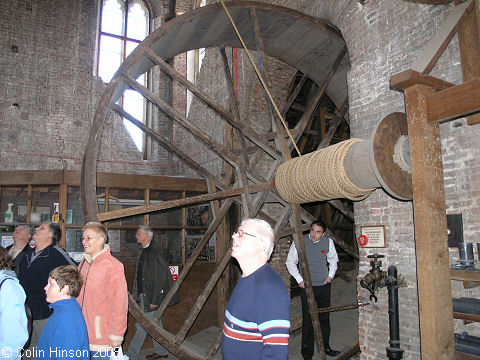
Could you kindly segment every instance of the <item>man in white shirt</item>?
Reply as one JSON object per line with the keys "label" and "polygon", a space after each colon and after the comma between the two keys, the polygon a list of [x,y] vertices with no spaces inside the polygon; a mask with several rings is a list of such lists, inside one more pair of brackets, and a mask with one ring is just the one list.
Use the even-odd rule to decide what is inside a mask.
{"label": "man in white shirt", "polygon": [[[310,273],[315,300],[318,308],[330,307],[331,295],[331,283],[337,269],[338,256],[332,239],[325,235],[326,227],[322,221],[316,221],[311,224],[310,233],[304,235],[306,255]],[[292,242],[287,259],[286,264],[288,271],[295,279],[301,288],[302,314],[302,346],[301,351],[302,355],[305,360],[311,360],[314,354],[314,333],[313,326],[308,308],[308,304],[304,281],[298,267],[299,260],[297,251],[294,243]],[[330,356],[337,356],[341,352],[331,349],[329,343],[330,333],[329,312],[319,314],[320,325],[326,354]]]}

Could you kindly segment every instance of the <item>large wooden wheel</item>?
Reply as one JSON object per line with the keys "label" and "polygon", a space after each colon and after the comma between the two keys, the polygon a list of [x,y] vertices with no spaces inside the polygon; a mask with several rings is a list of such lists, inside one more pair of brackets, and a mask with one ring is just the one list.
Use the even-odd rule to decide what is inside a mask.
{"label": "large wooden wheel", "polygon": [[[174,293],[178,290],[201,251],[217,228],[232,204],[239,203],[244,216],[255,217],[260,215],[271,222],[278,237],[294,234],[300,259],[305,259],[303,243],[298,241],[302,236],[302,232],[314,218],[299,206],[286,203],[275,190],[273,181],[276,168],[290,157],[293,146],[277,116],[271,111],[271,129],[268,134],[260,134],[241,120],[239,107],[235,97],[225,47],[242,47],[225,10],[219,4],[213,4],[175,18],[156,30],[137,47],[121,66],[104,91],[96,111],[85,150],[81,185],[84,220],[103,221],[214,200],[225,200],[214,211],[214,219],[197,248],[186,264],[174,286],[157,312],[156,319],[161,317]],[[292,134],[296,142],[305,130],[318,104],[326,93],[340,110],[347,98],[346,75],[349,65],[345,44],[338,30],[326,23],[291,9],[264,3],[244,1],[227,3],[227,7],[248,49],[255,50],[265,84],[269,84],[265,55],[275,58],[297,69],[318,86]],[[105,121],[111,110],[134,123],[162,147],[179,158],[207,180],[211,192],[201,196],[99,214],[96,195],[96,165],[100,136]],[[230,184],[198,163],[166,137],[143,124],[115,104],[126,89],[134,89],[215,154],[234,169],[236,181]],[[155,67],[159,69],[184,86],[225,121],[225,126],[231,126],[244,148],[242,156],[198,127],[194,119],[187,118],[159,95],[136,82],[137,78]],[[168,64],[168,60],[189,50],[218,47],[224,64],[227,87],[223,95],[229,104],[225,106],[186,79]],[[207,354],[198,354],[184,346],[184,339],[230,259],[230,248],[217,263],[217,268],[178,333],[173,338],[145,316],[130,296],[130,312],[151,334],[171,352],[183,359],[195,359],[212,358],[218,349],[218,340]],[[319,147],[327,147],[341,119],[333,121],[326,137]],[[268,216],[263,206],[268,202],[269,206],[274,203],[278,210],[275,219]],[[348,217],[354,218],[338,199],[329,202]],[[334,234],[330,234],[345,251],[357,257],[352,249]],[[302,84],[300,80],[299,89],[294,89],[284,108],[283,113],[290,107]],[[321,339],[317,318],[313,316],[317,337]]]}

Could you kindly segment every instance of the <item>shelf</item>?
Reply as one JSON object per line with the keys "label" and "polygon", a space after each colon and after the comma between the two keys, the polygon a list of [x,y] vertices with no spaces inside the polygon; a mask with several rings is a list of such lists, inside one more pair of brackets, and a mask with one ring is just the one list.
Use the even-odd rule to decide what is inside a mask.
{"label": "shelf", "polygon": [[452,281],[453,280],[458,280],[463,281],[464,285],[465,288],[469,288],[473,287],[480,286],[480,271],[476,270],[463,270],[451,269],[450,272]]}
{"label": "shelf", "polygon": [[453,317],[456,319],[461,319],[468,320],[476,322],[480,322],[480,315],[470,314],[467,313],[453,312]]}
{"label": "shelf", "polygon": [[470,354],[462,352],[456,351],[455,352],[455,360],[480,360],[480,356]]}

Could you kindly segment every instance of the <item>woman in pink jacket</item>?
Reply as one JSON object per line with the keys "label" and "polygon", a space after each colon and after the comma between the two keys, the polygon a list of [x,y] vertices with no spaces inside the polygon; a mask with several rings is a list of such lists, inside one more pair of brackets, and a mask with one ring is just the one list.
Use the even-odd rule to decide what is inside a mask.
{"label": "woman in pink jacket", "polygon": [[84,258],[78,267],[84,282],[77,300],[80,303],[87,327],[90,347],[92,354],[92,359],[101,360],[110,358],[111,349],[121,346],[127,325],[128,303],[128,293],[123,264],[112,256],[107,241],[107,230],[102,224],[95,222],[89,222],[84,226],[83,231],[82,243],[84,247]]}

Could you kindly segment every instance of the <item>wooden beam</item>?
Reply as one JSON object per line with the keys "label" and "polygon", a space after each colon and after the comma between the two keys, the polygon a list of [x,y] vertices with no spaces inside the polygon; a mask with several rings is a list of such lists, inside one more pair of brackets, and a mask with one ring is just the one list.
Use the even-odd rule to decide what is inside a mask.
{"label": "wooden beam", "polygon": [[161,210],[163,210],[195,204],[220,199],[237,196],[247,192],[250,193],[273,190],[275,185],[272,181],[268,183],[265,183],[253,185],[246,187],[233,189],[190,197],[189,198],[173,200],[142,206],[137,206],[109,212],[101,213],[97,215],[97,221],[105,221],[130,216],[143,214]]}
{"label": "wooden beam", "polygon": [[[143,189],[148,188],[156,190],[181,191],[185,189],[196,192],[207,192],[207,187],[204,179],[174,177],[170,176],[148,175],[129,174],[97,172],[97,187],[128,188]],[[2,186],[15,185],[56,185],[65,184],[71,186],[80,186],[80,170],[15,170],[13,171],[0,171],[0,183]]]}
{"label": "wooden beam", "polygon": [[[160,319],[176,293],[197,261],[197,259],[203,249],[215,231],[219,226],[233,203],[233,199],[227,199],[223,204],[218,214],[209,226],[202,238],[202,239],[190,257],[186,262],[179,276],[165,297],[155,314],[154,318],[155,324],[159,318]],[[224,252],[228,254],[228,245]]]}
{"label": "wooden beam", "polygon": [[415,85],[420,84],[429,86],[437,90],[443,90],[454,86],[454,84],[448,82],[437,78],[426,75],[424,75],[417,71],[410,69],[394,75],[390,79],[390,86],[395,89],[404,90]]}
{"label": "wooden beam", "polygon": [[422,360],[428,360],[453,359],[455,348],[453,332],[453,312],[447,235],[445,196],[439,125],[427,123],[426,98],[436,90],[424,85],[416,85],[405,90],[405,99],[411,159],[414,217],[415,243],[416,249],[417,279]]}
{"label": "wooden beam", "polygon": [[[480,25],[479,27],[480,16],[478,10],[478,0],[473,0],[473,7],[466,15],[460,25],[458,32],[458,37],[462,67],[463,81],[466,82],[476,78],[480,78]],[[467,124],[470,125],[480,123],[480,113],[467,117]]]}
{"label": "wooden beam", "polygon": [[[112,108],[115,112],[129,121],[138,127],[149,136],[154,140],[162,147],[166,150],[172,153],[189,166],[200,175],[204,176],[206,178],[214,178],[216,177],[205,168],[193,160],[191,156],[185,153],[167,139],[157,132],[148,127],[140,121],[135,118],[118,105],[114,104]],[[97,187],[98,185],[98,177],[97,179]]]}
{"label": "wooden beam", "polygon": [[422,54],[412,67],[411,69],[425,75],[429,73],[435,65],[442,54],[459,28],[460,23],[466,14],[466,10],[473,8],[472,0],[469,0],[454,8],[444,21],[439,29],[432,39],[426,45]]}
{"label": "wooden beam", "polygon": [[[279,136],[274,139],[275,144],[277,149],[281,151],[284,160],[288,160],[292,157],[285,137],[287,133],[281,121],[280,117],[276,116],[274,109],[275,105],[272,100],[268,95],[268,89],[271,88],[271,81],[269,73],[269,69],[266,62],[266,56],[263,39],[261,35],[260,27],[256,13],[255,7],[250,7],[249,11],[254,33],[255,42],[256,46],[259,65],[262,77],[267,89],[265,89],[265,97],[270,115],[272,130],[277,132]],[[287,127],[286,123],[285,127]]]}
{"label": "wooden beam", "polygon": [[295,136],[295,141],[298,141],[303,131],[306,127],[310,119],[317,107],[323,97],[327,87],[334,75],[336,71],[347,51],[346,45],[340,52],[337,56],[336,60],[332,65],[329,71],[321,85],[317,90],[314,97],[309,104],[305,112],[300,120],[296,126],[296,128],[298,131]]}
{"label": "wooden beam", "polygon": [[434,123],[451,120],[480,112],[480,80],[478,78],[433,94],[428,95],[426,98],[427,123]]}
{"label": "wooden beam", "polygon": [[145,55],[158,65],[176,80],[186,87],[190,91],[221,116],[250,140],[257,145],[274,158],[279,158],[280,154],[273,149],[268,142],[263,139],[248,126],[246,126],[239,121],[241,120],[221,106],[195,85],[189,81],[181,74],[169,65],[149,48],[145,48]]}
{"label": "wooden beam", "polygon": [[174,344],[168,332],[162,328],[157,326],[152,319],[149,318],[143,310],[135,301],[130,293],[128,293],[128,305],[129,312],[134,318],[145,330],[149,334],[166,348],[170,352],[179,358],[187,360],[204,360],[203,354],[198,354],[193,350],[180,346]]}

